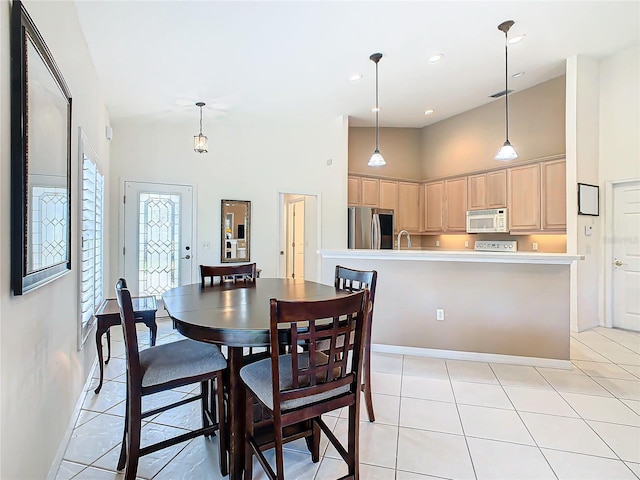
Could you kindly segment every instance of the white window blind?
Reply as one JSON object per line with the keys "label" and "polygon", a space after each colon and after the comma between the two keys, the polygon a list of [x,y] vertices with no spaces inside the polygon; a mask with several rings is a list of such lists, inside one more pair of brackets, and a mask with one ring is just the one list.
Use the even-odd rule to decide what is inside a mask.
{"label": "white window blind", "polygon": [[103,208],[104,178],[97,168],[96,164],[84,155],[82,173],[83,177],[82,188],[82,222],[81,285],[81,311],[83,331],[90,327],[93,315],[103,300],[103,273],[104,269],[103,236],[104,213]]}

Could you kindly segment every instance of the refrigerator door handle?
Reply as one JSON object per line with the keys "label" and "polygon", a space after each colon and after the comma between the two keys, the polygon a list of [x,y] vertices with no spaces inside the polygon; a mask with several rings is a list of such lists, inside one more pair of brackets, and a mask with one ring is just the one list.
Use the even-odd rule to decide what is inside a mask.
{"label": "refrigerator door handle", "polygon": [[381,249],[381,231],[379,214],[373,214],[372,229],[374,234],[372,241],[372,249]]}
{"label": "refrigerator door handle", "polygon": [[356,241],[355,236],[356,238],[356,219],[355,210],[352,208],[348,208],[348,221],[349,225],[348,232],[348,249],[354,249]]}

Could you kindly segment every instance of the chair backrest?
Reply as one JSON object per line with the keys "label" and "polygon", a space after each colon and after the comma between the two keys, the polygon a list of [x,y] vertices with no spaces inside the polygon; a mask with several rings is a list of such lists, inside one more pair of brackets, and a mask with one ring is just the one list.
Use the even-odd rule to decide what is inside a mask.
{"label": "chair backrest", "polygon": [[201,286],[204,287],[206,283],[206,278],[209,278],[211,285],[215,285],[215,278],[219,277],[221,284],[228,277],[231,282],[244,281],[253,281],[257,276],[256,262],[251,264],[212,266],[200,265],[201,282]]}
{"label": "chair backrest", "polygon": [[336,288],[353,292],[359,291],[366,288],[369,289],[370,295],[371,308],[369,314],[369,322],[372,319],[375,297],[377,278],[377,270],[365,271],[351,269],[338,265],[335,268],[335,280],[334,284]]}
{"label": "chair backrest", "polygon": [[[365,324],[370,307],[369,290],[364,290],[333,299],[320,301],[285,301],[270,299],[270,329],[272,377],[274,408],[274,413],[278,416],[282,402],[288,401],[295,405],[297,399],[318,395],[313,399],[322,400],[327,391],[341,388],[354,397],[359,396]],[[283,346],[284,341],[288,354],[281,359],[291,359],[291,379],[280,378],[279,363],[281,358],[278,353]],[[298,349],[298,345],[305,345],[306,349]],[[353,343],[344,340],[353,337]],[[352,347],[354,351],[349,355]]]}
{"label": "chair backrest", "polygon": [[140,365],[136,325],[136,321],[133,308],[130,291],[128,290],[126,280],[120,277],[115,286],[116,296],[120,311],[121,325],[122,323],[126,355],[128,379],[132,385],[141,385],[142,372]]}

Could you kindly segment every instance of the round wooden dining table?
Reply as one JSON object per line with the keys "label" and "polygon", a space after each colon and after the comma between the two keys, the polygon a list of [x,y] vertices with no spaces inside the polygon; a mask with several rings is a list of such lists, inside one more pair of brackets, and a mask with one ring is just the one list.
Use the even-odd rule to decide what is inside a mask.
{"label": "round wooden dining table", "polygon": [[228,388],[229,456],[230,480],[241,479],[244,463],[245,401],[245,393],[239,373],[243,365],[243,351],[245,347],[264,347],[269,345],[270,299],[300,301],[332,299],[349,293],[329,286],[309,281],[301,280],[266,278],[258,278],[253,281],[236,283],[226,282],[212,286],[202,287],[200,283],[176,287],[165,292],[162,296],[165,308],[174,322],[176,329],[185,336],[192,339],[228,347],[228,363],[229,383]]}

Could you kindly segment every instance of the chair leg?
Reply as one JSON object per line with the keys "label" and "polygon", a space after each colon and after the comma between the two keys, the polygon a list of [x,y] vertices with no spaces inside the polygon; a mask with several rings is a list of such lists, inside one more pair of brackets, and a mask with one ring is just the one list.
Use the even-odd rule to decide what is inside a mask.
{"label": "chair leg", "polygon": [[370,341],[370,329],[368,329],[368,340],[365,345],[364,349],[363,374],[363,382],[362,389],[364,393],[366,406],[369,419],[370,422],[375,422],[375,417],[372,398],[371,387],[371,371],[370,366],[371,362]]}
{"label": "chair leg", "polygon": [[126,458],[127,457],[125,473],[125,480],[135,480],[136,478],[140,450],[141,430],[141,398],[138,394],[135,398],[129,397],[129,415],[127,427],[128,429],[128,437]]}
{"label": "chair leg", "polygon": [[348,447],[347,451],[348,455],[347,463],[348,469],[348,475],[355,480],[359,480],[359,403],[358,401],[353,405],[349,406],[348,429]]}
{"label": "chair leg", "polygon": [[[216,384],[215,389],[217,401],[217,411],[218,409],[217,419],[219,435],[218,436],[219,444],[220,466],[222,476],[228,475],[228,459],[227,455],[228,447],[225,407],[224,399],[223,376],[221,371],[216,376]],[[212,384],[211,397],[213,403],[213,386]],[[212,409],[215,413],[215,406],[212,406]]]}
{"label": "chair leg", "polygon": [[204,428],[210,426],[209,416],[208,418],[207,412],[210,406],[209,380],[204,381],[200,382],[201,394],[201,404],[202,426]]}
{"label": "chair leg", "polygon": [[276,480],[284,480],[284,470],[283,447],[283,439],[282,424],[280,415],[274,412],[275,447],[276,461]]}
{"label": "chair leg", "polygon": [[312,462],[315,463],[319,462],[320,458],[320,441],[321,433],[320,428],[317,422],[314,419],[310,420],[312,432],[310,436],[304,437],[308,448],[311,454]]}
{"label": "chair leg", "polygon": [[252,472],[253,462],[253,448],[248,439],[253,437],[254,431],[253,397],[247,390],[245,406],[245,446],[244,480],[251,480],[253,476]]}
{"label": "chair leg", "polygon": [[127,388],[126,398],[125,403],[125,414],[123,430],[123,434],[120,454],[117,466],[117,471],[122,471],[126,464],[127,455],[128,431],[128,422],[130,414],[129,409],[129,393]]}

